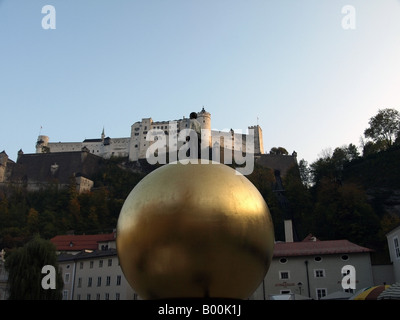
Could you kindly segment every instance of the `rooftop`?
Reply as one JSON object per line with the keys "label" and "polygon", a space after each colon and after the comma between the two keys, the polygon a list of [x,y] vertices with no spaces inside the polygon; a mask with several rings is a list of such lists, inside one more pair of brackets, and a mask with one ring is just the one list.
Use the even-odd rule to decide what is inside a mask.
{"label": "rooftop", "polygon": [[363,253],[370,252],[374,251],[365,247],[360,246],[351,242],[347,240],[331,240],[321,241],[310,235],[302,241],[298,242],[279,242],[275,244],[274,251],[274,257],[300,256],[317,255],[331,254],[352,253]]}
{"label": "rooftop", "polygon": [[99,242],[106,242],[115,240],[116,234],[117,233],[113,232],[108,234],[84,235],[59,235],[52,238],[51,241],[56,247],[57,251],[72,251],[93,250],[97,250]]}
{"label": "rooftop", "polygon": [[117,250],[115,249],[109,249],[105,250],[96,250],[88,252],[82,251],[74,255],[66,253],[63,253],[58,256],[58,262],[74,261],[78,260],[93,259],[97,258],[106,257],[116,256],[117,254]]}

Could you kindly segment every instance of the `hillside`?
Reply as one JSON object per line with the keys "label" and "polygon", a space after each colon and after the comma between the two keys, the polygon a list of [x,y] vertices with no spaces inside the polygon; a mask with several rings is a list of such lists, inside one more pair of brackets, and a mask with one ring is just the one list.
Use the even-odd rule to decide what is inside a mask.
{"label": "hillside", "polygon": [[389,150],[369,155],[369,156],[354,160],[349,163],[344,167],[343,176],[343,181],[360,185],[365,189],[369,201],[373,206],[377,213],[381,216],[387,213],[395,214],[400,217],[400,147],[396,146],[389,149]]}
{"label": "hillside", "polygon": [[[339,173],[334,171],[340,178],[332,177],[324,164],[324,174],[319,175],[319,181],[311,187],[301,182],[299,168],[295,159],[290,156],[281,156],[291,164],[285,166],[281,187],[277,182],[277,170],[282,168],[271,168],[280,163],[276,157],[266,157],[256,162],[253,173],[247,177],[258,189],[268,204],[274,223],[276,241],[284,241],[283,219],[290,216],[293,220],[295,239],[301,240],[311,233],[323,240],[347,239],[360,245],[371,247],[380,253],[384,252],[386,242],[385,235],[400,219],[396,221],[400,215],[400,170],[399,166],[400,148],[393,147],[390,150],[344,162]],[[132,188],[147,174],[158,167],[144,164],[132,164],[120,157],[102,161],[97,170],[91,172],[90,179],[95,183],[91,192],[77,193],[75,179],[70,179],[68,187],[62,188],[52,183],[38,191],[28,192],[25,188],[10,186],[0,191],[0,248],[9,248],[22,245],[35,234],[39,233],[44,238],[48,239],[56,235],[71,232],[78,234],[90,234],[108,232],[115,228],[121,207]],[[271,163],[266,162],[271,158]]]}

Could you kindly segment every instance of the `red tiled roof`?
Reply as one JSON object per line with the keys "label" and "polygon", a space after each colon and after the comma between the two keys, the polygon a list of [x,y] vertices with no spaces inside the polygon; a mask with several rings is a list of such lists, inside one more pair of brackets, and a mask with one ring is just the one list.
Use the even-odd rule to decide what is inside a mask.
{"label": "red tiled roof", "polygon": [[315,255],[332,254],[349,253],[353,253],[372,252],[372,250],[368,248],[357,245],[347,240],[343,240],[313,241],[306,240],[299,242],[282,242],[275,243],[274,252],[274,257],[300,256]]}
{"label": "red tiled roof", "polygon": [[108,234],[84,235],[59,235],[52,238],[51,241],[56,247],[57,251],[70,251],[91,250],[98,250],[98,242],[104,242],[111,241],[115,239],[115,232]]}

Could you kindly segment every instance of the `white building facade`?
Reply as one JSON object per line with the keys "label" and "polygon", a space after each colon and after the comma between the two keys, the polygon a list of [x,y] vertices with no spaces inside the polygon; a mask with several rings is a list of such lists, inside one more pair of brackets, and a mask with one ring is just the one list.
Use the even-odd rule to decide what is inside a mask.
{"label": "white building facade", "polygon": [[[299,242],[281,242],[275,244],[273,259],[267,274],[263,281],[251,297],[250,299],[259,300],[268,300],[275,296],[284,295],[296,295],[315,300],[319,300],[328,295],[338,292],[346,292],[350,294],[354,293],[358,290],[374,285],[373,280],[373,275],[370,254],[371,250],[367,248],[359,246],[346,240],[319,241],[313,237],[309,237],[304,240]],[[353,266],[355,270],[355,289],[343,288],[342,283],[343,276],[342,268],[349,265]]]}
{"label": "white building facade", "polygon": [[[104,133],[104,128],[100,139],[86,139],[82,142],[50,142],[48,136],[43,135],[39,135],[36,145],[36,153],[81,151],[83,149],[91,153],[104,158],[117,157],[128,157],[130,161],[137,161],[146,158],[146,152],[150,145],[154,143],[154,138],[148,135],[161,134],[165,136],[165,140],[166,148],[178,149],[187,142],[183,139],[180,139],[179,134],[182,130],[190,128],[190,119],[183,117],[182,119],[167,121],[155,121],[151,118],[144,118],[140,121],[134,123],[131,127],[131,137],[117,138],[106,137]],[[197,115],[197,121],[199,121],[202,130],[210,132],[209,145],[210,149],[224,147],[229,150],[241,148],[242,152],[250,152],[256,154],[264,154],[262,131],[259,125],[248,127],[249,133],[234,132],[233,130],[227,131],[211,130],[211,114],[203,108]],[[252,139],[254,143],[250,150],[246,142],[248,139]]]}
{"label": "white building facade", "polygon": [[58,259],[59,266],[62,271],[62,275],[64,283],[63,292],[63,300],[135,300],[139,298],[130,286],[124,276],[118,260],[116,249],[111,248],[106,250],[97,250],[90,252],[83,251],[75,255],[69,254],[60,255]]}
{"label": "white building facade", "polygon": [[394,277],[395,282],[400,282],[400,226],[399,226],[394,229],[388,233],[386,235],[388,244],[390,259],[391,263],[392,262]]}

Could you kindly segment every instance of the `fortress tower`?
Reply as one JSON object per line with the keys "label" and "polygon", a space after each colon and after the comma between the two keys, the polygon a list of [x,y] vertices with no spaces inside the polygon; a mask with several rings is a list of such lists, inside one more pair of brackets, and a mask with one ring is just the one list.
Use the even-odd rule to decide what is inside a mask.
{"label": "fortress tower", "polygon": [[2,151],[0,154],[0,183],[5,181],[5,172],[7,168],[8,156],[5,151]]}
{"label": "fortress tower", "polygon": [[206,129],[211,130],[211,115],[209,112],[205,111],[204,106],[201,111],[197,113],[198,118],[196,119],[200,122],[202,129]]}
{"label": "fortress tower", "polygon": [[49,138],[48,136],[43,135],[39,135],[36,144],[36,153],[44,153],[48,152],[45,150],[48,148]]}
{"label": "fortress tower", "polygon": [[262,130],[260,126],[258,125],[254,125],[256,126],[251,126],[247,128],[255,130],[254,131],[254,153],[257,154],[264,154],[263,139]]}

